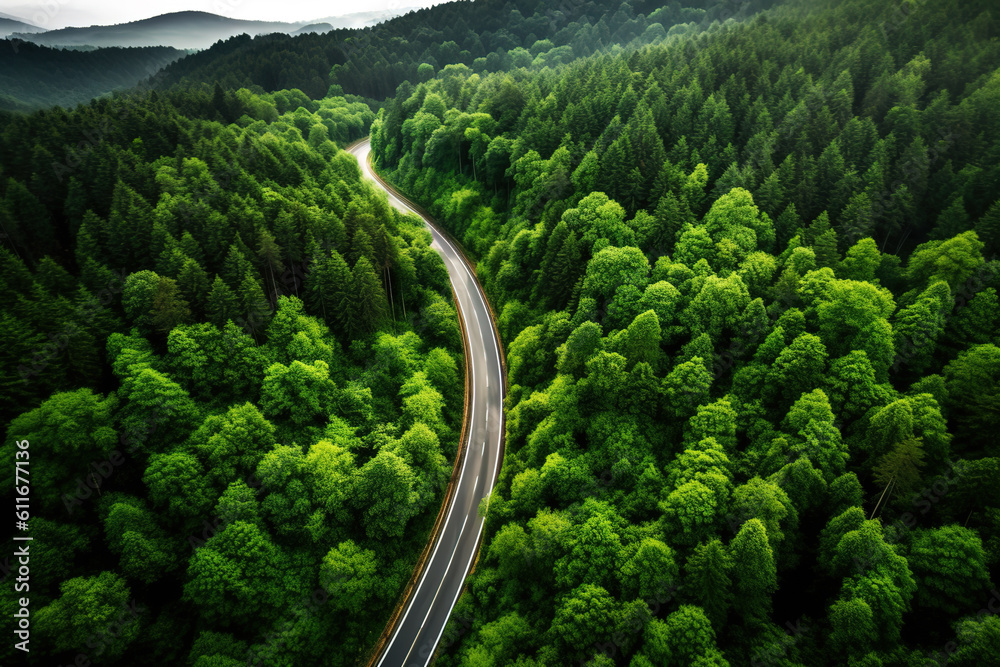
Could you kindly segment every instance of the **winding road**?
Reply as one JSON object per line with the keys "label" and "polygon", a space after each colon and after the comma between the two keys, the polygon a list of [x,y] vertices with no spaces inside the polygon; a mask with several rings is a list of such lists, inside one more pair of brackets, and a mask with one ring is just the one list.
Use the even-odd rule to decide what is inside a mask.
{"label": "winding road", "polygon": [[433,220],[416,211],[386,187],[374,174],[368,160],[371,149],[369,138],[347,148],[357,159],[364,175],[386,192],[390,203],[402,212],[415,213],[425,221],[433,236],[432,246],[443,258],[465,326],[464,346],[471,391],[464,456],[441,529],[415,586],[375,662],[376,667],[424,667],[430,662],[477,553],[484,521],[477,514],[480,501],[489,495],[496,482],[502,456],[504,377],[500,348],[491,313],[479,284],[459,250],[437,229]]}

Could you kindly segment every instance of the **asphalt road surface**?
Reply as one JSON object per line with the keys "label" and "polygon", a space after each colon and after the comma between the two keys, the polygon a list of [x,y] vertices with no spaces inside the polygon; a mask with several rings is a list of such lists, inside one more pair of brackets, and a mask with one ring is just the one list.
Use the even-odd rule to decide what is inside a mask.
{"label": "asphalt road surface", "polygon": [[[458,304],[466,324],[466,358],[471,377],[471,397],[466,454],[442,529],[412,595],[377,663],[377,667],[423,667],[430,662],[469,571],[481,537],[483,522],[476,514],[480,501],[490,493],[496,481],[501,458],[504,385],[500,360],[500,349],[491,320],[491,315],[477,281],[458,251],[448,239],[441,235],[430,220],[420,215],[430,227],[433,238],[432,246],[444,259]],[[357,157],[363,173],[379,187],[385,189],[373,175],[368,164],[371,142],[367,139],[348,149]],[[419,214],[390,192],[386,191],[391,204],[401,211]]]}

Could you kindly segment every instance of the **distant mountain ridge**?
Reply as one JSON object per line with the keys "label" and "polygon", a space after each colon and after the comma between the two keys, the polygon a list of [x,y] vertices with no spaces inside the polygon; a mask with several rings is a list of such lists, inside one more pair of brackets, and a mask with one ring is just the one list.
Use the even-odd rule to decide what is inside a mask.
{"label": "distant mountain ridge", "polygon": [[292,35],[297,35],[311,33],[317,33],[321,34],[333,30],[334,28],[330,23],[312,23],[295,31]]}
{"label": "distant mountain ridge", "polygon": [[377,24],[422,8],[418,6],[406,6],[393,9],[373,10],[358,12],[337,16],[329,16],[314,19],[304,23],[315,24],[328,24],[335,28],[360,28]]}
{"label": "distant mountain ridge", "polygon": [[[295,22],[261,21],[236,19],[201,11],[184,11],[164,14],[142,20],[112,25],[96,25],[85,27],[70,27],[40,32],[41,28],[13,19],[0,19],[0,36],[6,31],[14,38],[52,47],[76,47],[80,46],[113,47],[169,46],[180,49],[205,49],[220,41],[244,33],[252,36],[274,33],[295,34],[301,32],[323,32],[335,28],[352,28],[372,25],[413,9],[405,7],[392,10],[369,11]],[[4,20],[11,21],[9,28]]]}
{"label": "distant mountain ridge", "polygon": [[0,13],[0,38],[4,38],[14,33],[32,34],[45,32],[44,28],[29,23],[11,15]]}
{"label": "distant mountain ridge", "polygon": [[234,19],[200,11],[181,11],[157,16],[137,21],[107,26],[69,27],[36,34],[15,34],[16,37],[42,45],[55,47],[88,45],[101,47],[120,46],[169,46],[182,49],[205,49],[220,40],[244,33],[254,35],[278,32],[291,33],[301,28],[301,23],[254,21]]}
{"label": "distant mountain ridge", "polygon": [[108,48],[73,51],[66,49],[55,49],[28,42],[15,42],[0,40],[0,110],[26,111],[58,105],[67,109],[118,89],[131,88],[164,66],[184,56],[186,52],[169,47]]}

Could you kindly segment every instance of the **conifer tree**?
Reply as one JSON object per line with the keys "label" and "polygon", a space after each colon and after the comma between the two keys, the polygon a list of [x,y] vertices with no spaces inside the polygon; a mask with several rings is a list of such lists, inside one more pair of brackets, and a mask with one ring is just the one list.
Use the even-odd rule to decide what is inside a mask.
{"label": "conifer tree", "polygon": [[733,563],[724,545],[716,538],[695,547],[685,566],[685,581],[687,594],[692,602],[702,607],[714,627],[721,629],[724,625],[727,612],[732,603],[732,583],[730,575]]}
{"label": "conifer tree", "polygon": [[270,319],[272,311],[271,305],[259,283],[249,270],[244,275],[238,292],[240,313],[245,320],[245,324],[254,335],[265,329]]}
{"label": "conifer tree", "polygon": [[354,335],[364,335],[375,330],[387,314],[388,306],[386,295],[381,283],[370,262],[367,257],[362,256],[355,265],[352,275],[352,287],[356,306],[351,321],[351,329]]}
{"label": "conifer tree", "polygon": [[774,557],[764,526],[759,519],[753,518],[743,524],[730,546],[733,562],[734,588],[734,600],[736,608],[748,621],[763,621],[771,610],[771,596],[777,588],[777,576]]}
{"label": "conifer tree", "polygon": [[236,320],[240,315],[240,308],[237,296],[221,277],[216,275],[212,284],[207,300],[206,310],[210,321],[217,327],[223,327],[228,320]]}

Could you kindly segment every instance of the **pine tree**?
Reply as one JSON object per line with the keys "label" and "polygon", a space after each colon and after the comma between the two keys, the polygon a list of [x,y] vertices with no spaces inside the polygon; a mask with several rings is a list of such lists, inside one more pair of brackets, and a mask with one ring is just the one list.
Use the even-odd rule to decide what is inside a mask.
{"label": "pine tree", "polygon": [[634,163],[632,159],[630,142],[627,134],[623,133],[600,158],[600,165],[598,176],[597,187],[605,192],[610,198],[620,202],[623,201],[623,196],[627,191],[627,176]]}
{"label": "pine tree", "polygon": [[367,259],[373,267],[376,260],[374,248],[371,237],[362,227],[359,227],[352,240],[349,258],[355,265],[363,257]]}
{"label": "pine tree", "polygon": [[668,159],[664,159],[650,190],[650,201],[658,201],[669,192],[679,195],[686,180],[686,176],[681,169]]}
{"label": "pine tree", "polygon": [[240,311],[245,319],[245,325],[255,337],[258,332],[265,330],[271,316],[272,310],[271,305],[259,283],[248,269],[244,275],[240,285],[239,294]]}
{"label": "pine tree", "polygon": [[716,538],[708,542],[695,547],[685,566],[685,588],[692,602],[702,607],[714,627],[721,629],[724,625],[732,597],[732,582],[729,574],[732,568],[732,561],[723,544]]}
{"label": "pine tree", "polygon": [[989,209],[984,216],[977,221],[974,228],[981,242],[985,244],[983,251],[984,256],[991,258],[996,258],[1000,253],[1000,200],[997,200]]}
{"label": "pine tree", "polygon": [[565,306],[581,273],[581,260],[582,252],[575,232],[571,231],[561,244],[558,251],[552,260],[548,273],[542,276],[543,285],[547,292],[548,302],[553,309],[560,309]]}
{"label": "pine tree", "polygon": [[650,200],[650,190],[666,162],[666,153],[656,128],[651,111],[645,102],[640,102],[626,128],[631,148],[636,159],[633,167],[639,171],[633,182],[634,210],[646,208]]}
{"label": "pine tree", "polygon": [[896,354],[896,364],[905,363],[914,373],[923,373],[931,363],[936,344],[945,329],[945,318],[952,308],[954,301],[947,283],[941,280],[935,280],[927,289],[923,291],[915,302],[896,312],[893,318],[894,347]]}
{"label": "pine tree", "polygon": [[952,202],[938,215],[934,226],[929,235],[931,239],[940,240],[948,239],[970,229],[970,221],[961,196],[956,196]]}
{"label": "pine tree", "polygon": [[159,216],[152,224],[150,235],[150,240],[149,251],[152,256],[157,257],[168,247],[174,247],[177,243],[175,238],[169,230],[167,222],[160,218],[164,216]]}
{"label": "pine tree", "polygon": [[201,319],[205,313],[211,288],[207,274],[198,262],[192,258],[188,258],[178,274],[177,282],[183,296],[188,302],[197,318]]}
{"label": "pine tree", "polygon": [[305,281],[306,301],[312,313],[322,318],[338,336],[348,336],[351,330],[351,323],[355,309],[355,295],[353,289],[353,278],[349,265],[335,249],[328,257],[322,258],[314,263]]}
{"label": "pine tree", "polygon": [[280,246],[276,243],[275,238],[265,227],[261,226],[258,230],[258,245],[257,254],[264,266],[272,297],[276,300],[279,294],[276,277],[283,272],[285,267],[281,260],[282,252]]}
{"label": "pine tree", "polygon": [[244,258],[250,261],[256,256],[249,246],[243,241],[242,236],[238,231],[232,243],[239,251]]}
{"label": "pine tree", "polygon": [[100,227],[100,221],[94,213],[88,210],[83,216],[83,220],[78,228],[75,243],[74,252],[78,267],[82,268],[86,263],[87,259],[92,259],[96,260],[100,257],[101,253],[100,247],[93,232]]}
{"label": "pine tree", "polygon": [[888,488],[892,483],[894,494],[906,496],[920,484],[920,470],[923,466],[924,453],[922,445],[922,439],[918,437],[912,437],[899,442],[888,452],[881,457],[873,470],[873,478],[879,488]]}
{"label": "pine tree", "polygon": [[215,326],[222,328],[228,320],[233,320],[239,317],[240,310],[239,301],[234,292],[220,276],[216,275],[209,293],[206,308],[209,319]]}
{"label": "pine tree", "polygon": [[3,287],[6,294],[14,294],[18,293],[26,295],[30,293],[33,287],[34,279],[22,259],[0,245],[0,287]]}
{"label": "pine tree", "polygon": [[161,276],[154,294],[151,310],[151,324],[157,330],[164,333],[168,332],[178,325],[190,321],[191,312],[187,302],[181,294],[176,281],[170,277]]}
{"label": "pine tree", "polygon": [[665,194],[659,201],[654,214],[655,222],[655,227],[647,242],[648,247],[655,255],[662,255],[672,252],[679,233],[686,223],[694,223],[694,217],[685,200],[679,198],[671,191]]}
{"label": "pine tree", "polygon": [[828,267],[835,268],[840,264],[840,256],[837,250],[837,235],[835,230],[831,228],[829,217],[826,211],[823,211],[812,223],[806,233],[807,239],[816,254],[816,263],[818,268]]}
{"label": "pine tree", "polygon": [[230,245],[228,252],[224,261],[220,275],[229,287],[235,289],[239,287],[243,277],[248,271],[252,270],[252,266],[244,253],[234,244]]}
{"label": "pine tree", "polygon": [[761,209],[773,218],[778,216],[785,202],[785,192],[779,176],[778,171],[774,171],[765,178],[763,182],[756,190],[754,194],[754,201],[757,202]]}
{"label": "pine tree", "polygon": [[730,550],[733,560],[734,585],[736,609],[748,620],[764,621],[771,610],[771,596],[777,588],[777,575],[774,557],[763,523],[756,517],[745,522],[730,545]]}
{"label": "pine tree", "polygon": [[173,247],[164,250],[160,255],[155,265],[157,273],[161,275],[173,278],[179,275],[182,268],[189,258],[184,253],[175,241]]}
{"label": "pine tree", "polygon": [[537,277],[538,279],[534,286],[533,293],[536,299],[539,295],[548,293],[546,281],[551,271],[551,267],[558,252],[565,240],[570,235],[570,230],[564,221],[560,220],[548,237]]}
{"label": "pine tree", "polygon": [[49,214],[35,196],[19,181],[9,177],[6,183],[5,194],[0,203],[0,209],[4,209],[10,218],[10,224],[4,219],[4,227],[15,243],[25,251],[30,251],[34,257],[39,257],[54,250],[55,235]]}
{"label": "pine tree", "polygon": [[320,256],[312,261],[304,282],[304,300],[311,314],[321,317],[328,325],[332,325],[334,306],[334,289],[330,281],[329,258]]}
{"label": "pine tree", "polygon": [[329,280],[333,290],[333,295],[335,303],[334,320],[335,329],[345,336],[350,335],[358,306],[357,301],[358,294],[355,289],[355,282],[350,267],[339,253],[332,250],[329,261],[330,272]]}
{"label": "pine tree", "polygon": [[70,229],[72,233],[75,233],[87,209],[87,195],[86,188],[77,177],[71,175],[67,189],[67,194],[63,206],[63,211],[70,223]]}
{"label": "pine tree", "polygon": [[351,325],[352,337],[357,337],[375,331],[380,323],[387,316],[388,306],[385,292],[379,279],[367,257],[362,256],[355,265],[353,272],[353,289],[356,306]]}
{"label": "pine tree", "polygon": [[633,214],[638,210],[645,207],[646,203],[646,188],[640,168],[637,166],[632,168],[629,172],[625,182],[625,189],[622,195],[622,200],[626,209],[629,214]]}
{"label": "pine tree", "polygon": [[384,224],[378,226],[373,241],[373,266],[378,270],[391,270],[398,264],[398,250],[392,236],[388,233]]}
{"label": "pine tree", "polygon": [[835,141],[830,143],[820,156],[817,165],[817,171],[818,185],[821,192],[826,196],[833,193],[837,184],[842,177],[845,171],[845,162],[839,148],[838,143]]}
{"label": "pine tree", "polygon": [[180,248],[186,256],[196,261],[200,264],[204,264],[205,258],[200,245],[190,232],[185,230],[182,235],[181,239],[179,243]]}
{"label": "pine tree", "polygon": [[284,259],[289,262],[294,262],[296,257],[301,258],[302,241],[292,216],[288,211],[282,209],[278,214],[275,220],[274,227],[274,238],[279,247],[284,251]]}
{"label": "pine tree", "polygon": [[50,257],[46,256],[41,259],[35,271],[35,280],[53,296],[69,296],[77,287],[77,280]]}
{"label": "pine tree", "polygon": [[703,332],[693,338],[683,346],[679,355],[674,361],[675,367],[687,361],[691,361],[696,358],[700,358],[706,369],[710,373],[715,374],[715,354],[712,339],[709,334]]}

